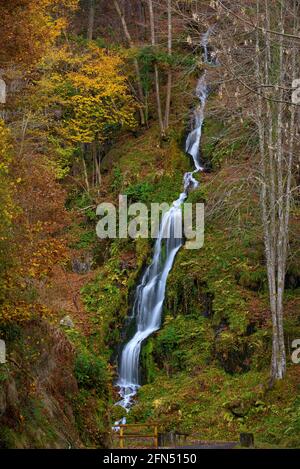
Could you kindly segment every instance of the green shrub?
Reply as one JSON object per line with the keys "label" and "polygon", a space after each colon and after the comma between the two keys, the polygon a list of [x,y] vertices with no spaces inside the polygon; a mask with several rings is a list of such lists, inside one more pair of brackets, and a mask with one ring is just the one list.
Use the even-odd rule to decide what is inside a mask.
{"label": "green shrub", "polygon": [[74,246],[78,249],[87,249],[94,245],[97,241],[98,239],[95,230],[91,230],[89,231],[84,231],[84,232],[80,234],[78,242]]}
{"label": "green shrub", "polygon": [[120,167],[115,167],[113,170],[113,178],[111,184],[111,188],[112,192],[116,193],[120,193],[121,190],[124,182],[124,179]]}
{"label": "green shrub", "polygon": [[12,342],[17,340],[21,338],[22,334],[22,330],[20,326],[16,324],[12,323],[3,323],[1,324],[0,325],[0,339],[4,339],[6,341]]}
{"label": "green shrub", "polygon": [[86,350],[79,352],[76,357],[75,362],[75,375],[78,383],[80,387],[87,389],[96,389],[98,394],[102,394],[106,387],[108,378],[106,362],[100,357],[95,356]]}
{"label": "green shrub", "polygon": [[125,193],[128,197],[131,203],[134,202],[139,202],[146,203],[151,202],[150,197],[154,189],[154,186],[148,182],[143,182],[131,185],[126,189]]}

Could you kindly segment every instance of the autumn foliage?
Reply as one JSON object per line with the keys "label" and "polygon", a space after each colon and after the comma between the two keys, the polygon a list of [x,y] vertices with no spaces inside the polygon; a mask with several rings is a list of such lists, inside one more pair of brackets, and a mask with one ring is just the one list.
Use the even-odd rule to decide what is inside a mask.
{"label": "autumn foliage", "polygon": [[[88,175],[92,163],[88,153],[82,153],[83,149],[94,145],[98,153],[102,145],[120,130],[135,128],[137,105],[131,93],[125,70],[125,59],[120,51],[106,49],[93,42],[88,42],[75,37],[66,38],[70,14],[78,7],[78,0],[14,0],[8,2],[0,0],[0,30],[4,40],[0,52],[0,62],[3,66],[3,76],[8,85],[7,122],[0,122],[0,253],[1,262],[0,322],[22,322],[36,316],[50,314],[47,308],[39,304],[38,291],[45,287],[56,266],[61,265],[66,266],[70,259],[68,231],[71,221],[71,215],[65,205],[67,195],[63,181],[65,176],[74,169],[79,154],[86,163]],[[83,175],[79,173],[75,181],[81,188]],[[100,164],[100,157],[97,153],[94,157]]]}
{"label": "autumn foliage", "polygon": [[136,110],[136,104],[129,92],[126,76],[121,72],[125,62],[119,54],[105,50],[94,45],[83,47],[73,44],[72,47],[66,47],[55,50],[43,60],[44,75],[37,85],[39,93],[50,100],[50,108],[61,109],[63,117],[55,127],[55,131],[65,140],[74,144],[82,143],[103,142],[110,136],[113,131],[123,127],[131,128],[136,125],[134,114]]}
{"label": "autumn foliage", "polygon": [[45,52],[51,43],[57,38],[61,31],[67,25],[65,15],[69,9],[74,10],[77,6],[79,0],[41,0],[37,1],[33,0],[0,0],[0,27],[2,39],[0,53],[0,62],[11,63],[13,62],[22,65],[32,63],[40,58]]}

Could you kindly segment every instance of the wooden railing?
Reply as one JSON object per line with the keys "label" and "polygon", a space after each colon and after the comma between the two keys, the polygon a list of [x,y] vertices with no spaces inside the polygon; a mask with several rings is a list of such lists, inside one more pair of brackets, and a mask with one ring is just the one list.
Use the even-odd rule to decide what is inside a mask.
{"label": "wooden railing", "polygon": [[[121,424],[114,427],[119,429],[119,435],[118,433],[119,441],[119,447],[123,449],[124,447],[124,443],[126,438],[133,439],[140,439],[149,438],[153,439],[154,448],[158,448],[158,424]],[[152,434],[144,434],[134,430],[141,428],[145,428],[152,429]],[[130,433],[125,432],[129,428]]]}

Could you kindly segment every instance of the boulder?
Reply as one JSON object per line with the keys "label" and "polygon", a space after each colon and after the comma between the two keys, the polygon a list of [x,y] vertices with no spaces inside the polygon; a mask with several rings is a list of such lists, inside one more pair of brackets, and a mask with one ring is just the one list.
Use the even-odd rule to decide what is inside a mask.
{"label": "boulder", "polygon": [[73,328],[74,328],[74,324],[70,316],[68,315],[65,316],[65,317],[60,320],[60,325],[70,329]]}

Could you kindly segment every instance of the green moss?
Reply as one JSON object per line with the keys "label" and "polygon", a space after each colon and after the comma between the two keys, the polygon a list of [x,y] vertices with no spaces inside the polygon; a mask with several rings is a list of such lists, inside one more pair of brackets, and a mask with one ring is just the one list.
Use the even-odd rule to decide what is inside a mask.
{"label": "green moss", "polygon": [[[98,335],[100,343],[106,344],[108,356],[112,351],[121,341],[121,334],[125,319],[128,314],[130,306],[130,299],[129,295],[130,291],[135,285],[137,279],[149,253],[149,247],[148,240],[142,239],[138,239],[131,242],[127,240],[115,240],[111,245],[110,250],[112,255],[107,263],[100,268],[98,274],[95,279],[84,286],[81,291],[83,301],[88,312],[91,313],[91,320],[94,330],[94,336]],[[130,262],[126,260],[129,258]]]}
{"label": "green moss", "polygon": [[79,240],[71,246],[74,248],[77,249],[88,249],[95,246],[96,242],[98,241],[95,229],[91,230],[86,230],[82,231],[79,235]]}
{"label": "green moss", "polygon": [[153,338],[151,338],[147,340],[146,344],[143,345],[141,352],[140,360],[140,364],[142,372],[142,382],[146,383],[150,383],[153,382],[156,376],[157,372],[157,368],[153,358],[153,351],[156,344],[154,342]]}

